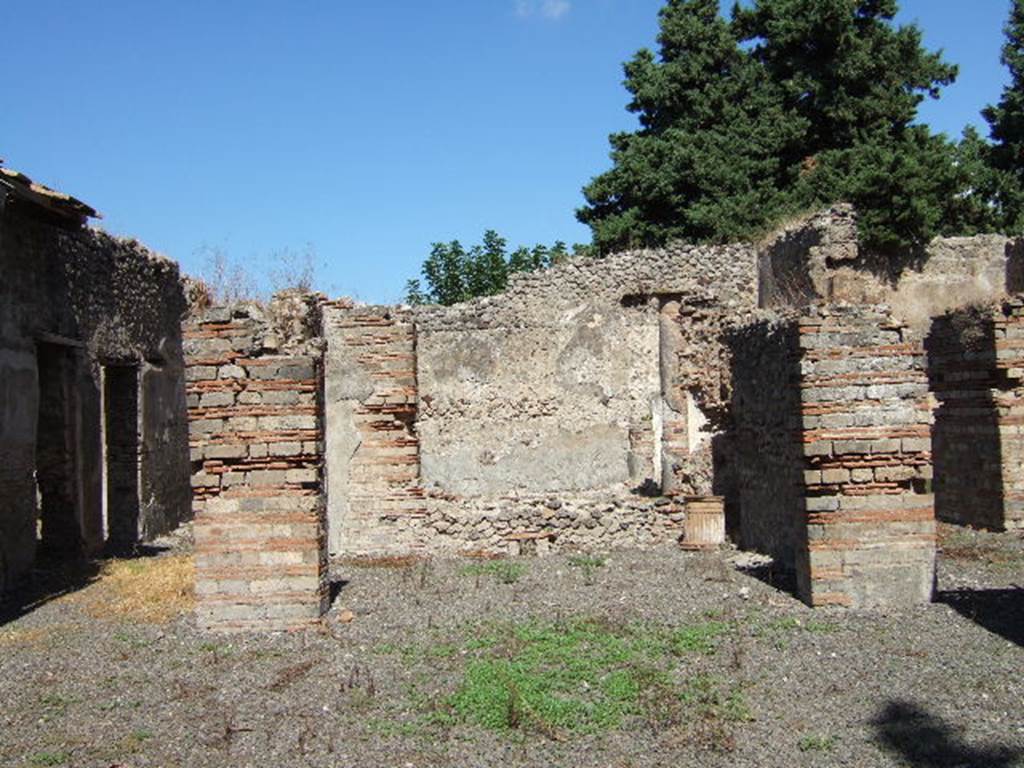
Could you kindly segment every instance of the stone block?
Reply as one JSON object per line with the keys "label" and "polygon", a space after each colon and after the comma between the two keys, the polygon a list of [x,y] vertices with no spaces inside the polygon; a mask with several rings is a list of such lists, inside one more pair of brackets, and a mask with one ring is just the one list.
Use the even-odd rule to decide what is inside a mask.
{"label": "stone block", "polygon": [[286,472],[283,470],[258,470],[248,473],[248,480],[252,485],[258,487],[263,486],[282,485],[286,480]]}
{"label": "stone block", "polygon": [[211,434],[222,432],[224,428],[224,419],[199,419],[197,420],[190,420],[189,427],[190,435]]}
{"label": "stone block", "polygon": [[245,369],[237,365],[232,364],[228,365],[220,366],[217,373],[217,377],[220,379],[245,379],[247,376]]}
{"label": "stone block", "polygon": [[902,451],[905,453],[930,452],[932,447],[930,438],[902,438]]}
{"label": "stone block", "polygon": [[898,439],[879,439],[871,442],[871,454],[898,453],[901,449],[901,441]]}
{"label": "stone block", "polygon": [[857,454],[870,454],[872,447],[872,441],[868,440],[838,440],[833,442],[836,455]]}
{"label": "stone block", "polygon": [[187,366],[185,370],[185,381],[190,382],[212,380],[217,378],[217,368],[214,366],[196,366]]}
{"label": "stone block", "polygon": [[319,478],[319,472],[315,469],[292,469],[286,471],[286,481],[289,483],[313,483],[317,482]]}
{"label": "stone block", "polygon": [[216,444],[205,447],[205,457],[209,459],[236,459],[246,457],[248,450],[246,445],[242,444]]}
{"label": "stone block", "polygon": [[832,441],[826,440],[820,440],[816,441],[803,443],[803,453],[805,457],[830,456],[833,450],[833,445]]}
{"label": "stone block", "polygon": [[822,478],[824,483],[829,484],[842,484],[850,481],[850,473],[848,469],[836,468],[834,469],[827,469],[822,471]]}
{"label": "stone block", "polygon": [[812,496],[805,499],[805,505],[808,512],[825,512],[838,510],[840,505],[839,499],[834,496]]}
{"label": "stone block", "polygon": [[[297,405],[300,401],[300,393],[293,391],[268,391],[263,394],[263,402],[269,405]],[[312,396],[309,400],[312,401]]]}

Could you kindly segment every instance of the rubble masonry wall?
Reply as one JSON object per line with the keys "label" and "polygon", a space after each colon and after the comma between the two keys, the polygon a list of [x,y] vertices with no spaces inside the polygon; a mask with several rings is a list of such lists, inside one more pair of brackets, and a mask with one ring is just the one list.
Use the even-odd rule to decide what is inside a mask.
{"label": "rubble masonry wall", "polygon": [[[0,591],[24,577],[35,559],[38,510],[36,498],[37,424],[41,406],[56,391],[68,437],[69,490],[81,553],[91,555],[105,546],[104,517],[121,511],[105,509],[102,485],[103,382],[106,365],[133,366],[139,383],[135,396],[139,410],[135,424],[138,468],[129,523],[134,540],[145,540],[169,530],[190,516],[188,459],[181,326],[185,305],[177,264],[136,243],[40,213],[32,205],[0,196],[0,382]],[[41,349],[63,359],[60,382],[41,380]]]}
{"label": "rubble masonry wall", "polygon": [[[684,247],[627,253],[600,260],[572,260],[541,273],[513,275],[506,293],[451,307],[396,308],[325,306],[330,519],[333,555],[359,555],[424,551],[520,551],[524,541],[559,547],[650,545],[680,537],[683,509],[661,497],[663,492],[698,495],[711,493],[711,445],[699,399],[720,394],[718,386],[699,387],[695,382],[711,376],[693,356],[701,337],[715,366],[719,365],[715,336],[695,318],[755,307],[757,255],[749,246]],[[680,375],[681,360],[691,361],[686,375]]]}

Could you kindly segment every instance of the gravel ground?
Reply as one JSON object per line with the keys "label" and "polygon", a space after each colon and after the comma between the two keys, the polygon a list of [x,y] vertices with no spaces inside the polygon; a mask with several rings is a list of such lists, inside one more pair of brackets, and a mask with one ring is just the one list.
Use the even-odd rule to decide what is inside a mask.
{"label": "gravel ground", "polygon": [[[0,622],[0,764],[7,766],[451,766],[1024,766],[1024,541],[1019,534],[987,534],[948,528],[943,534],[938,603],[912,610],[870,613],[810,611],[787,593],[752,575],[751,559],[734,552],[612,552],[599,567],[562,556],[515,560],[522,572],[455,560],[337,567],[343,584],[322,630],[282,635],[202,636],[184,616],[164,626],[91,616],[84,607],[90,592],[102,596],[103,580]],[[583,733],[521,724],[509,730],[492,730],[452,717],[450,703],[475,652],[474,642],[496,625],[569,621],[592,618],[603,627],[718,627],[708,642],[665,661],[674,681],[704,680],[718,699],[741,702],[740,708],[660,703],[605,730]]]}

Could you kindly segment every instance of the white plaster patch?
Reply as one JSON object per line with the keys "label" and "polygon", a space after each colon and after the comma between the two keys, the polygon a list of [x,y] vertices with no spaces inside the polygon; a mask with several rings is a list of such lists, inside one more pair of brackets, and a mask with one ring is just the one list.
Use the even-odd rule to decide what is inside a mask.
{"label": "white plaster patch", "polygon": [[711,433],[705,429],[708,423],[708,419],[697,404],[692,393],[687,393],[686,399],[687,407],[687,423],[688,447],[691,454],[696,452],[701,446],[710,439]]}

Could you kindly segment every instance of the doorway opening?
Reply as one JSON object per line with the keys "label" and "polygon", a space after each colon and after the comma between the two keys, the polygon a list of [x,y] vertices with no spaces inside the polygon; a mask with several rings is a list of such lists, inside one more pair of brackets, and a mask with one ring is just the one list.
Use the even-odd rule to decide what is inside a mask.
{"label": "doorway opening", "polygon": [[133,550],[138,545],[140,512],[139,495],[139,367],[132,365],[106,365],[103,374],[103,404],[105,463],[105,503],[108,549],[116,554]]}
{"label": "doorway opening", "polygon": [[78,519],[75,490],[77,477],[73,393],[76,365],[74,350],[63,345],[40,343],[37,348],[39,392],[36,450],[36,478],[39,515],[38,535],[40,556],[65,559],[80,557],[83,552],[81,527]]}

